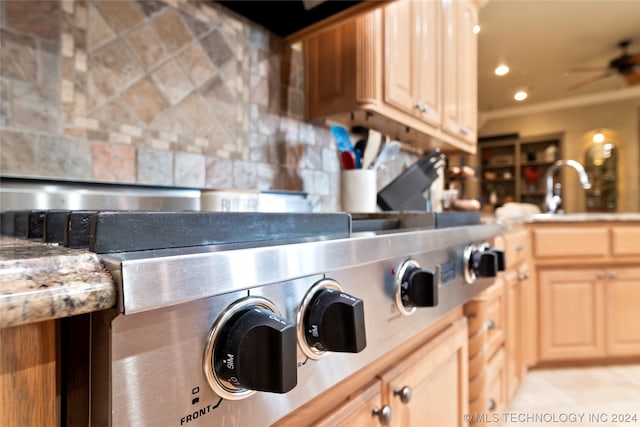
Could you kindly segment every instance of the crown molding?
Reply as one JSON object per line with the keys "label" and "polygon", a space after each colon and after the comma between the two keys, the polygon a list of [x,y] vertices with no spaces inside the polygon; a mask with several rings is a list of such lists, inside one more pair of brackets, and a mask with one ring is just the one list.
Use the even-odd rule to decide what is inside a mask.
{"label": "crown molding", "polygon": [[496,110],[484,111],[480,111],[478,120],[480,124],[484,124],[488,120],[526,115],[561,109],[572,108],[623,100],[640,97],[640,85],[619,90],[615,90],[584,95],[558,100]]}

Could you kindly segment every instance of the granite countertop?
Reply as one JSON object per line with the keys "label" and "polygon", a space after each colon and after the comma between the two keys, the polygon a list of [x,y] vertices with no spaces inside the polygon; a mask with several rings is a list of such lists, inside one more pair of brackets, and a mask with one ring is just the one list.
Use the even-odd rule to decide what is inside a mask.
{"label": "granite countertop", "polygon": [[116,287],[110,275],[101,264],[96,254],[82,250],[70,249],[50,244],[46,244],[5,237],[0,237],[0,328],[20,325],[96,311],[113,307],[116,303]]}

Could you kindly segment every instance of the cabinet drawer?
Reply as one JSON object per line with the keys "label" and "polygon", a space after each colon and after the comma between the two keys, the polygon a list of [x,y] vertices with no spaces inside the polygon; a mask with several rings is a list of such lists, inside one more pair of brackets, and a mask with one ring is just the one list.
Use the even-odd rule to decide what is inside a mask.
{"label": "cabinet drawer", "polygon": [[495,355],[490,360],[487,365],[486,394],[487,405],[486,410],[493,413],[503,412],[505,408],[504,407],[507,402],[506,383],[506,371],[505,367],[506,353],[504,347],[501,347]]}
{"label": "cabinet drawer", "polygon": [[484,368],[487,361],[487,351],[482,351],[469,358],[469,365],[468,369],[469,375],[469,380],[471,381],[480,374],[480,373]]}
{"label": "cabinet drawer", "polygon": [[485,291],[482,295],[475,298],[469,302],[464,306],[464,313],[468,320],[468,332],[470,337],[474,336],[483,329],[485,328],[489,298]]}
{"label": "cabinet drawer", "polygon": [[488,353],[488,357],[491,357],[499,347],[503,344],[505,336],[505,321],[506,311],[504,288],[504,284],[501,282],[498,290],[488,302],[487,315],[485,326],[487,329],[487,334],[485,351]]}
{"label": "cabinet drawer", "polygon": [[556,227],[533,229],[533,235],[534,249],[536,257],[556,257],[560,256],[565,257],[576,256],[605,257],[608,253],[609,244],[607,227],[576,226],[563,228]]}
{"label": "cabinet drawer", "polygon": [[612,253],[614,256],[619,255],[640,255],[640,226],[615,226],[611,228],[612,249]]}
{"label": "cabinet drawer", "polygon": [[487,371],[486,367],[480,371],[469,383],[469,401],[473,401],[482,395],[485,391],[486,381],[487,375]]}
{"label": "cabinet drawer", "polygon": [[520,229],[511,231],[505,235],[505,254],[507,266],[515,265],[525,260],[529,251],[529,231],[525,229]]}
{"label": "cabinet drawer", "polygon": [[481,328],[477,333],[469,337],[468,348],[468,357],[471,358],[478,354],[480,352],[485,350],[485,348],[487,337],[486,328]]}

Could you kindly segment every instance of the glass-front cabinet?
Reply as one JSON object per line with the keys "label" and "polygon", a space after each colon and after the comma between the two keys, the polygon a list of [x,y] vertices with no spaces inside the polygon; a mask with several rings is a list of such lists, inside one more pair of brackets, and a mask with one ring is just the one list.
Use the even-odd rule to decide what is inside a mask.
{"label": "glass-front cabinet", "polygon": [[480,138],[478,147],[481,183],[480,187],[481,191],[480,197],[483,204],[498,207],[508,202],[521,202],[535,204],[543,208],[545,193],[544,173],[557,160],[561,158],[561,140],[560,135],[555,135],[530,138],[520,138],[518,134],[512,134]]}

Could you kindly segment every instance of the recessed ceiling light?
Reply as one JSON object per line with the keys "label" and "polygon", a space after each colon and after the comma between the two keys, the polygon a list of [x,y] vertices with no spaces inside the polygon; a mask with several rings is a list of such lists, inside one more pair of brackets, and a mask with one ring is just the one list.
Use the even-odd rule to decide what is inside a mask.
{"label": "recessed ceiling light", "polygon": [[528,95],[526,91],[519,91],[515,93],[514,98],[517,101],[522,101],[526,99],[527,99]]}
{"label": "recessed ceiling light", "polygon": [[593,141],[597,143],[601,143],[604,142],[604,135],[601,133],[595,133],[593,137]]}
{"label": "recessed ceiling light", "polygon": [[476,25],[473,26],[473,32],[474,34],[478,34],[480,31],[480,26],[476,24]]}
{"label": "recessed ceiling light", "polygon": [[503,76],[507,74],[510,70],[508,66],[503,64],[504,65],[499,65],[494,71],[494,73],[498,76]]}

